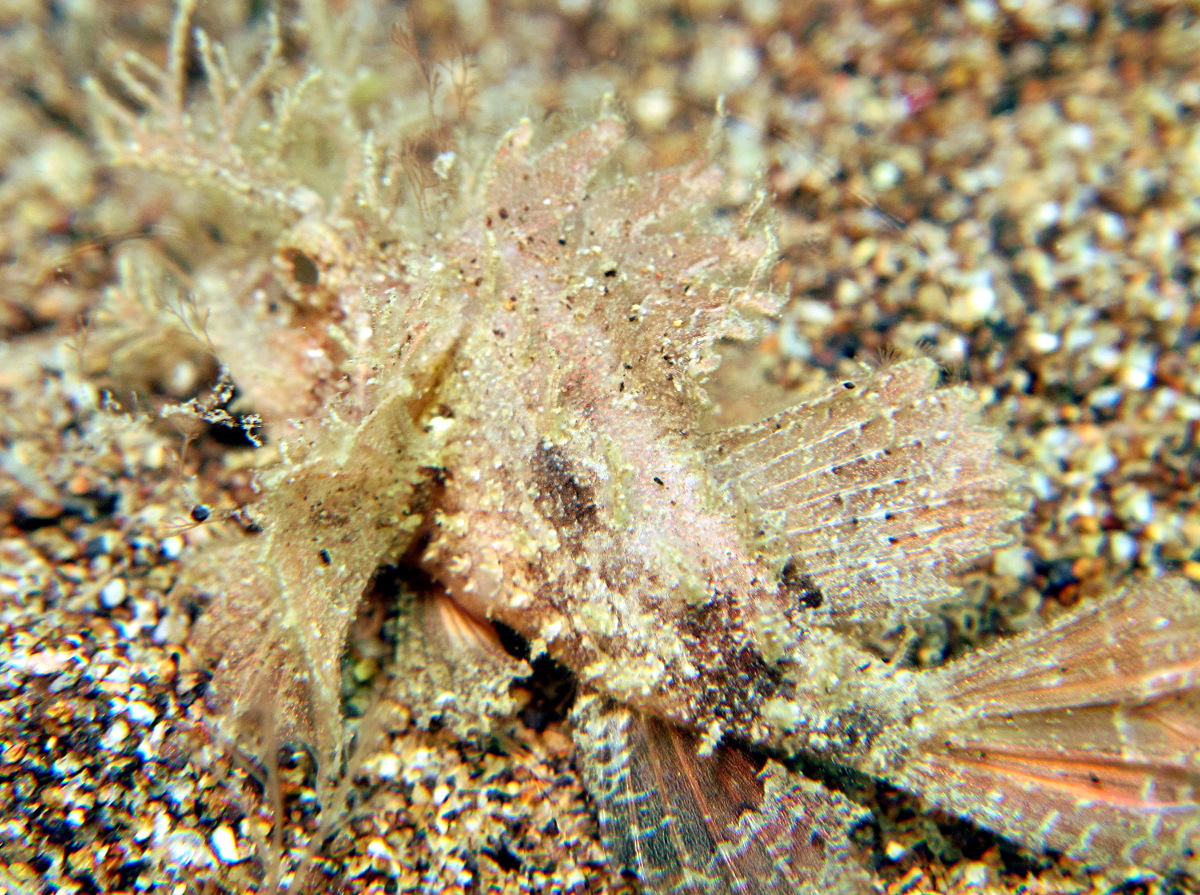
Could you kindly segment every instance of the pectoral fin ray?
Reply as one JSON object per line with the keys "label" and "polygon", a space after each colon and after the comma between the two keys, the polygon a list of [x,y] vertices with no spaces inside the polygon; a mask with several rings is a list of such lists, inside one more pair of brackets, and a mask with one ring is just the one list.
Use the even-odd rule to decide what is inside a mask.
{"label": "pectoral fin ray", "polygon": [[678,895],[767,895],[780,892],[832,895],[865,891],[868,878],[853,855],[847,832],[862,818],[862,811],[846,798],[770,760],[762,761],[737,746],[721,745],[707,755],[699,754],[699,736],[598,696],[584,696],[575,713],[579,762],[587,786],[598,807],[602,836],[616,865],[638,877],[650,892]]}

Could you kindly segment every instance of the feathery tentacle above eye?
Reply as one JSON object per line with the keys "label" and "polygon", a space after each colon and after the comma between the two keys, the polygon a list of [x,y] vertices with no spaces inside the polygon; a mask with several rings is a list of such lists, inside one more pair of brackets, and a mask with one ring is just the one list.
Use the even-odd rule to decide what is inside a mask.
{"label": "feathery tentacle above eye", "polygon": [[807,606],[805,619],[820,622],[898,620],[925,614],[930,603],[954,594],[957,589],[946,577],[963,563],[1011,540],[1011,524],[1024,510],[1013,496],[1015,468],[995,453],[996,434],[979,423],[975,397],[966,388],[935,389],[937,370],[929,360],[900,363],[862,380],[845,382],[817,400],[794,407],[754,425],[708,435],[705,446],[712,475],[754,524],[764,553],[781,565],[781,596]]}

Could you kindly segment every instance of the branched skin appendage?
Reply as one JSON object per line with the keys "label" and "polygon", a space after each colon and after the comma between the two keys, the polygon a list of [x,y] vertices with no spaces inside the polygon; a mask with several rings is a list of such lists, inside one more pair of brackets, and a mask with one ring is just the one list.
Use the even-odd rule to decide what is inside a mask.
{"label": "branched skin appendage", "polygon": [[[213,688],[233,719],[269,717],[263,749],[282,737],[305,740],[320,758],[327,804],[346,749],[338,690],[349,625],[381,565],[414,562],[435,587],[407,603],[391,686],[428,718],[450,684],[473,688],[443,720],[468,737],[512,709],[507,683],[529,667],[499,650],[490,623],[499,621],[573,671],[582,689],[573,717],[582,774],[597,803],[603,837],[616,863],[637,873],[652,891],[685,893],[859,891],[866,885],[847,833],[863,813],[846,798],[754,751],[802,754],[885,778],[1016,839],[1108,865],[1196,871],[1200,844],[1200,599],[1186,582],[1148,583],[1068,615],[1046,628],[926,673],[891,666],[859,646],[862,625],[913,621],[956,592],[952,572],[1007,541],[1023,509],[1013,465],[1001,458],[967,388],[938,388],[932,363],[904,362],[838,385],[818,398],[746,427],[705,433],[703,379],[715,366],[715,340],[749,336],[778,303],[766,283],[775,255],[770,212],[717,213],[722,174],[711,164],[628,177],[611,164],[624,127],[609,116],[538,150],[528,122],[508,133],[477,171],[460,163],[426,226],[399,226],[376,207],[331,203],[248,162],[231,136],[251,99],[208,38],[198,38],[223,137],[206,144],[184,110],[181,46],[193,3],[183,3],[167,70],[121,76],[151,111],[144,120],[100,97],[108,138],[119,159],[197,179],[207,164],[222,168],[219,189],[278,215],[272,251],[233,292],[238,312],[213,316],[211,345],[278,445],[279,460],[259,473],[261,534],[192,559],[192,581],[214,599],[198,638],[219,658]],[[201,303],[229,302],[230,279],[198,282]],[[275,120],[276,135],[288,126],[285,101]]]}

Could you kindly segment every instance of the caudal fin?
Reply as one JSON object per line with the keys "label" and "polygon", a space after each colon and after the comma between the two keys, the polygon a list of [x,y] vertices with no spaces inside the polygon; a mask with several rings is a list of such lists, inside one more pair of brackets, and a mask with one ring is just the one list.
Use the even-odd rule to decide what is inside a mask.
{"label": "caudal fin", "polygon": [[909,736],[920,741],[892,778],[901,785],[949,809],[1036,847],[1064,852],[1083,861],[1116,870],[1132,867],[1200,874],[1200,594],[1187,582],[1176,579],[1141,583],[1108,600],[1079,609],[1048,628],[952,663],[935,674],[930,699],[942,707],[917,720]]}

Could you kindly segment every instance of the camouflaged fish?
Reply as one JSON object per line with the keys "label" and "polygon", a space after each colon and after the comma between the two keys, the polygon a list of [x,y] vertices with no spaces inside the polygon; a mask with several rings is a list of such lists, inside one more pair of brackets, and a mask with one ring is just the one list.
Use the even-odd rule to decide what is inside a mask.
{"label": "camouflaged fish", "polygon": [[[766,279],[776,256],[769,211],[732,215],[718,203],[723,175],[710,164],[629,176],[610,160],[624,137],[620,120],[605,116],[571,136],[537,148],[533,127],[522,122],[474,172],[464,165],[436,226],[408,228],[349,206],[331,212],[312,192],[273,173],[246,174],[244,199],[273,204],[290,224],[277,243],[274,283],[210,320],[210,337],[233,379],[283,448],[280,461],[260,473],[259,533],[198,561],[195,575],[213,595],[205,634],[219,659],[213,684],[234,717],[270,704],[281,734],[310,743],[327,773],[336,773],[344,747],[339,685],[349,626],[379,567],[407,563],[434,584],[410,606],[391,677],[411,704],[453,691],[454,708],[425,706],[467,730],[511,709],[510,683],[529,669],[499,648],[491,626],[504,625],[572,671],[580,689],[571,715],[579,760],[612,861],[656,893],[856,892],[869,880],[847,837],[863,809],[777,759],[802,755],[879,778],[1036,849],[1054,849],[1104,867],[1200,872],[1200,598],[1186,581],[1152,581],[1080,607],[1041,629],[924,672],[889,664],[860,645],[864,626],[918,620],[957,591],[948,576],[965,562],[1013,539],[1015,469],[999,456],[968,388],[938,388],[930,361],[896,363],[748,427],[712,430],[701,385],[715,365],[714,341],[751,334],[755,320],[775,307]],[[111,144],[125,161],[206,178],[220,165],[164,164],[154,150],[212,158],[177,113],[182,98],[139,118],[105,103]]]}

